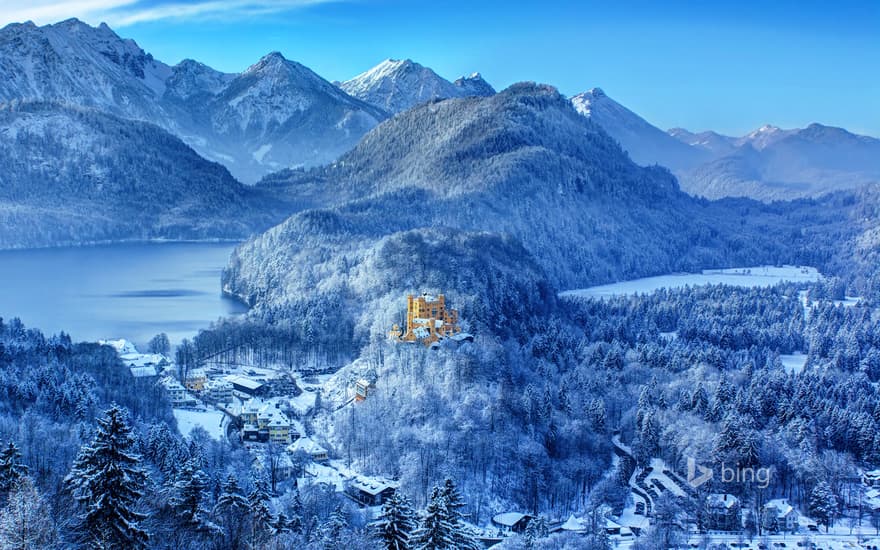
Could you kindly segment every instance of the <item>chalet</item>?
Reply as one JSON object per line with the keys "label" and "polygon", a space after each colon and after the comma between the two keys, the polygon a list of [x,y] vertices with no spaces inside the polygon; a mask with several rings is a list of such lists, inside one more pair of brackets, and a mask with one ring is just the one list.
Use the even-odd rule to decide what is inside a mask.
{"label": "chalet", "polygon": [[765,528],[783,531],[793,531],[797,528],[799,515],[796,509],[785,499],[774,499],[769,501],[764,505],[762,518]]}
{"label": "chalet", "polygon": [[243,425],[242,438],[248,441],[266,441],[286,445],[301,437],[304,432],[302,426],[297,422],[292,421],[281,409],[281,402],[275,399],[266,401],[257,398],[249,400],[243,404],[239,417]]}
{"label": "chalet", "polygon": [[520,533],[524,532],[532,516],[516,512],[507,512],[493,516],[492,520],[492,524],[503,532],[508,533]]}
{"label": "chalet", "polygon": [[364,506],[379,506],[392,496],[399,486],[397,482],[383,478],[376,477],[356,476],[347,483],[345,489],[345,494],[361,505]]}
{"label": "chalet", "polygon": [[167,392],[173,407],[194,406],[198,403],[177,380],[171,377],[166,377],[161,380],[161,383]]}
{"label": "chalet", "polygon": [[705,527],[709,529],[731,531],[739,530],[742,527],[741,522],[740,503],[738,498],[733,495],[725,493],[715,493],[707,495],[705,503]]}
{"label": "chalet", "polygon": [[292,454],[299,452],[304,452],[310,456],[313,461],[320,462],[328,460],[329,456],[327,450],[310,438],[305,436],[299,438],[292,444],[287,447],[287,451]]}
{"label": "chalet", "polygon": [[218,379],[214,379],[204,383],[204,397],[216,403],[231,403],[233,400],[233,386],[229,381]]}

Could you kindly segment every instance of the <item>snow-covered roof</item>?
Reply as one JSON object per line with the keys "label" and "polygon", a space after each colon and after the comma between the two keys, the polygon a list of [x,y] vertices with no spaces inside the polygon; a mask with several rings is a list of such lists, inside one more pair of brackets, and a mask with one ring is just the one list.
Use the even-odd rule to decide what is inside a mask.
{"label": "snow-covered roof", "polygon": [[379,477],[356,476],[350,483],[350,486],[362,492],[375,496],[388,489],[397,489],[399,485],[397,482],[385,478]]}
{"label": "snow-covered roof", "polygon": [[165,377],[160,381],[166,389],[171,390],[184,390],[185,388],[175,379],[171,377]]}
{"label": "snow-covered roof", "polygon": [[288,446],[287,451],[293,453],[302,451],[312,455],[315,455],[327,453],[327,450],[310,438],[308,437],[301,437],[292,444]]}
{"label": "snow-covered roof", "polygon": [[783,518],[787,516],[791,513],[795,511],[793,507],[788,503],[787,499],[772,499],[765,504],[765,507],[772,507],[778,510],[777,518]]}
{"label": "snow-covered roof", "polygon": [[874,470],[868,471],[863,474],[865,478],[876,479],[880,479],[880,469],[876,469]]}
{"label": "snow-covered roof", "polygon": [[236,385],[252,390],[256,390],[260,388],[265,384],[244,376],[238,375],[228,375],[225,379],[229,382]]}
{"label": "snow-covered roof", "polygon": [[152,365],[158,365],[167,360],[162,354],[142,354],[136,352],[132,353],[120,354],[120,359],[129,366],[138,367]]}
{"label": "snow-covered roof", "polygon": [[710,507],[731,509],[739,503],[738,499],[733,495],[725,493],[715,493],[707,495],[707,503]]}
{"label": "snow-covered roof", "polygon": [[134,345],[130,342],[124,339],[111,339],[109,340],[99,340],[98,344],[109,346],[114,348],[119,354],[138,353],[138,351]]}
{"label": "snow-covered roof", "polygon": [[136,366],[130,367],[130,371],[135,378],[156,376],[159,375],[154,366],[150,365],[151,366],[142,366],[140,367]]}
{"label": "snow-covered roof", "polygon": [[527,514],[516,512],[508,512],[495,515],[491,520],[496,524],[508,527],[512,527],[521,521],[522,519],[527,517]]}
{"label": "snow-covered roof", "polygon": [[573,514],[560,526],[560,530],[569,531],[579,532],[585,530],[585,527],[581,519],[576,518]]}

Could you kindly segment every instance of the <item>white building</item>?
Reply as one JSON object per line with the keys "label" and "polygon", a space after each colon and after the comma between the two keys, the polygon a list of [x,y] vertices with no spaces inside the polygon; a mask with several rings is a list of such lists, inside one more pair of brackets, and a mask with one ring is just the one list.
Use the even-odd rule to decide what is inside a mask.
{"label": "white building", "polygon": [[172,404],[175,407],[196,405],[196,401],[178,381],[171,377],[166,377],[161,379],[161,383],[164,387],[168,394]]}
{"label": "white building", "polygon": [[774,499],[767,502],[764,507],[764,512],[765,518],[775,518],[777,529],[781,531],[793,531],[797,528],[799,515],[796,509],[785,499]]}
{"label": "white building", "polygon": [[217,403],[222,403],[224,404],[233,402],[233,386],[229,381],[218,379],[213,379],[206,382],[204,386],[205,397]]}
{"label": "white building", "polygon": [[326,449],[308,437],[301,437],[292,444],[287,447],[287,451],[292,454],[299,452],[306,452],[315,462],[325,461],[329,458],[327,449]]}

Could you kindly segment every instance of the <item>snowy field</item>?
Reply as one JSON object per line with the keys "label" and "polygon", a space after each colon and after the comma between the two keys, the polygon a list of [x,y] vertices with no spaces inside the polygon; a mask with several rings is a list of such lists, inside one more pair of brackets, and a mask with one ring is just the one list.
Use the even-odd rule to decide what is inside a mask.
{"label": "snowy field", "polygon": [[757,267],[735,268],[715,270],[704,270],[700,273],[686,274],[671,274],[632,280],[586,288],[565,291],[560,293],[560,297],[591,298],[601,298],[652,293],[663,288],[669,289],[714,284],[723,284],[744,287],[767,287],[783,282],[813,282],[821,280],[822,276],[815,268],[799,266],[759,266]]}
{"label": "snowy field", "polygon": [[223,430],[225,426],[225,414],[215,409],[211,409],[200,411],[176,408],[172,411],[177,422],[180,433],[185,436],[189,435],[192,429],[197,426],[204,428],[210,435],[213,439],[220,440],[223,436]]}
{"label": "snowy field", "polygon": [[786,371],[792,373],[797,373],[802,372],[806,363],[808,356],[803,353],[795,353],[793,354],[781,354],[779,357],[782,364]]}

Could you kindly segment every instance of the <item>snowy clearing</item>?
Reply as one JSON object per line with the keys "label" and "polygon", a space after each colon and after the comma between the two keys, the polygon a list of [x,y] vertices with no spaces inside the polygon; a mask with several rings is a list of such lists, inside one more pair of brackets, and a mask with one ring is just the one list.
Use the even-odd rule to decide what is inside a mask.
{"label": "snowy clearing", "polygon": [[714,284],[723,284],[750,288],[755,287],[771,286],[784,282],[813,282],[821,280],[822,276],[815,268],[798,266],[760,266],[756,267],[734,268],[715,270],[704,270],[700,273],[686,274],[672,274],[638,279],[561,292],[560,297],[587,298],[600,298],[650,293],[665,288],[669,289]]}
{"label": "snowy clearing", "polygon": [[808,356],[803,353],[795,353],[793,354],[781,354],[779,357],[782,364],[786,371],[792,373],[798,373],[802,372],[805,366]]}
{"label": "snowy clearing", "polygon": [[182,435],[188,436],[193,428],[197,426],[204,428],[210,435],[213,439],[220,440],[223,436],[223,429],[225,425],[225,414],[215,409],[210,409],[201,411],[175,408],[173,414],[178,424],[178,429]]}

